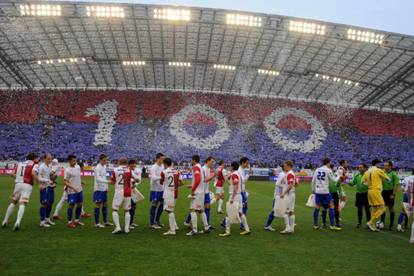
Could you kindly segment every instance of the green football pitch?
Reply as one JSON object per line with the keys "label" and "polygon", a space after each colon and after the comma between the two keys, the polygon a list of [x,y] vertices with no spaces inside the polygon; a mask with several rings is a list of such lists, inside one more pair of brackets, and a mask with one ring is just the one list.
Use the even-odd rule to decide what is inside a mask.
{"label": "green football pitch", "polygon": [[[274,184],[270,182],[248,182],[249,198],[248,222],[253,231],[251,236],[240,236],[238,226],[232,225],[232,236],[225,238],[217,237],[221,231],[220,222],[224,216],[216,213],[217,204],[212,207],[212,225],[217,228],[210,234],[188,237],[182,223],[188,212],[187,188],[182,186],[176,208],[176,216],[180,229],[177,235],[166,237],[161,234],[166,230],[152,230],[148,229],[149,211],[149,203],[147,199],[136,207],[136,222],[140,225],[128,235],[111,235],[112,228],[98,229],[93,228],[93,218],[83,220],[87,225],[73,229],[67,229],[65,221],[58,221],[56,226],[46,229],[39,227],[39,190],[35,188],[23,219],[21,232],[12,232],[12,226],[0,230],[0,275],[18,274],[23,275],[67,274],[122,275],[128,274],[145,275],[169,275],[173,274],[210,275],[218,274],[261,275],[271,274],[306,275],[334,274],[347,275],[414,275],[414,268],[411,261],[414,247],[408,243],[409,233],[399,233],[385,230],[379,233],[371,233],[366,228],[356,229],[356,210],[354,206],[354,190],[348,187],[348,203],[342,214],[343,231],[333,232],[326,230],[312,230],[312,209],[305,207],[305,203],[310,191],[309,184],[302,184],[297,188],[296,209],[296,231],[294,235],[283,236],[276,232],[267,232],[262,229],[272,205]],[[1,176],[0,181],[0,209],[2,220],[14,186],[12,177]],[[86,178],[84,190],[85,210],[93,214],[92,189],[93,178]],[[148,195],[148,179],[139,188],[144,195]],[[273,225],[277,230],[283,230],[283,222],[278,218]],[[62,182],[59,178],[59,186],[56,191],[56,201],[60,198],[62,191]],[[168,218],[163,214],[163,223],[167,226]],[[60,215],[66,218],[66,205]],[[10,223],[14,223],[17,207]],[[401,197],[399,194],[397,207],[400,203]]]}

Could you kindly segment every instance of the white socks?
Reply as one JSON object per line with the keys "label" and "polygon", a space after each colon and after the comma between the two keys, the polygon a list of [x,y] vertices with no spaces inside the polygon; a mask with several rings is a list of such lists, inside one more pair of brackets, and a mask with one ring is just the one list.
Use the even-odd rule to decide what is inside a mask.
{"label": "white socks", "polygon": [[56,206],[54,214],[54,216],[58,216],[59,212],[63,206],[65,201],[65,199],[63,196]]}
{"label": "white socks", "polygon": [[7,223],[10,217],[14,210],[15,205],[14,203],[10,203],[7,209],[3,223]]}
{"label": "white socks", "polygon": [[25,210],[25,205],[23,204],[22,203],[19,207],[19,208],[17,216],[16,224],[19,224],[20,226],[20,223],[24,214]]}
{"label": "white socks", "polygon": [[218,212],[222,213],[220,212],[222,212],[223,199],[220,198],[218,201]]}
{"label": "white socks", "polygon": [[207,230],[209,226],[207,219],[207,217],[204,211],[201,215],[201,217],[204,227],[205,230]]}
{"label": "white socks", "polygon": [[410,241],[414,241],[414,222],[412,223],[411,232],[411,236]]}
{"label": "white socks", "polygon": [[[247,223],[247,219],[245,215],[243,213],[241,216],[241,221],[245,230],[246,231],[250,231],[249,227]],[[226,225],[227,227],[227,224]]]}
{"label": "white socks", "polygon": [[130,219],[131,219],[129,211],[126,211],[125,214],[125,232],[128,233],[129,231],[130,223]]}
{"label": "white socks", "polygon": [[285,230],[290,230],[290,226],[289,217],[288,215],[284,215],[283,217],[285,225]]}
{"label": "white socks", "polygon": [[176,225],[175,216],[173,212],[169,212],[171,213],[168,213],[169,223],[170,227],[170,231],[175,232],[176,230]]}
{"label": "white socks", "polygon": [[198,229],[197,231],[197,215],[195,211],[194,211],[190,213],[191,217],[191,220],[193,232],[197,233]]}
{"label": "white socks", "polygon": [[116,229],[120,229],[119,215],[117,211],[113,211],[112,214],[113,221],[115,225]]}
{"label": "white socks", "polygon": [[229,219],[227,216],[225,219],[225,225],[226,233],[229,233],[230,235],[230,225],[231,227]]}
{"label": "white socks", "polygon": [[290,230],[293,231],[294,231],[295,223],[295,216],[294,214],[289,216],[289,220]]}

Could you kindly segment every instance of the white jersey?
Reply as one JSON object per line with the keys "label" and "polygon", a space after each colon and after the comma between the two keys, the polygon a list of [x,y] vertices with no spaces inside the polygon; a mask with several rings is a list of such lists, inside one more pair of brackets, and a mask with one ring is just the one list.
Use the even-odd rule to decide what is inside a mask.
{"label": "white jersey", "polygon": [[237,179],[238,183],[238,186],[236,194],[240,194],[241,192],[241,177],[238,171],[235,171],[231,173],[229,181],[230,182],[229,189],[229,194],[231,195],[235,192],[234,189],[234,184]]}
{"label": "white jersey", "polygon": [[[74,187],[78,192],[82,191],[81,174],[81,170],[79,165],[77,164],[73,167],[70,166],[66,167],[64,174],[64,179],[68,181],[72,187]],[[70,194],[71,194],[78,193],[72,189],[68,187],[67,189],[67,193]]]}
{"label": "white jersey", "polygon": [[245,170],[241,167],[240,166],[238,170],[239,180],[239,188],[243,193],[246,189],[246,184],[250,176],[249,174],[245,172]]}
{"label": "white jersey", "polygon": [[407,194],[410,194],[411,192],[411,197],[414,189],[414,175],[412,175],[407,177],[403,179],[404,185],[403,183],[404,187],[403,192]]}
{"label": "white jersey", "polygon": [[133,172],[133,176],[135,181],[134,182],[135,186],[139,186],[137,185],[141,184],[142,178],[142,167],[138,167],[138,165]]}
{"label": "white jersey", "polygon": [[155,164],[151,166],[150,173],[150,182],[151,180],[150,189],[151,191],[155,191],[159,192],[163,191],[163,185],[160,184],[161,177],[161,173],[164,169],[164,168],[161,164],[161,166],[155,163]]}
{"label": "white jersey", "polygon": [[204,173],[202,168],[200,164],[196,164],[193,168],[192,188],[193,187],[194,187],[195,178],[195,174],[198,173],[199,173],[200,177],[200,182],[196,189],[194,190],[195,194],[205,194],[205,186]]}
{"label": "white jersey", "polygon": [[175,197],[176,190],[175,179],[174,175],[176,172],[170,168],[168,168],[163,171],[164,178],[163,187],[163,198],[166,199],[174,199]]}
{"label": "white jersey", "polygon": [[108,189],[108,184],[107,175],[106,166],[101,164],[102,163],[98,163],[95,168],[94,171],[94,191],[107,191]]}
{"label": "white jersey", "polygon": [[123,194],[124,192],[124,174],[127,170],[128,168],[125,166],[121,166],[114,168],[113,175],[115,177],[113,177],[115,184],[114,183],[115,188],[115,192],[119,192]]}
{"label": "white jersey", "polygon": [[326,166],[323,166],[315,170],[312,181],[312,185],[313,191],[317,194],[329,194],[329,182],[331,181],[335,181],[335,183],[338,179],[339,178],[335,177],[331,169]]}
{"label": "white jersey", "polygon": [[275,197],[278,196],[279,196],[283,193],[288,189],[289,184],[293,184],[293,187],[289,190],[289,194],[291,194],[295,193],[296,176],[294,175],[293,171],[288,171],[290,172],[281,172],[278,176],[275,186]]}
{"label": "white jersey", "polygon": [[51,185],[52,183],[51,179],[50,178],[52,172],[52,168],[50,164],[48,165],[47,165],[44,163],[42,163],[39,167],[38,171],[38,175],[39,181],[42,186],[43,187],[47,187]]}
{"label": "white jersey", "polygon": [[24,161],[26,162],[20,162],[17,164],[16,173],[15,182],[16,184],[20,183],[24,183],[24,172],[25,168],[29,161]]}
{"label": "white jersey", "polygon": [[211,173],[211,169],[206,165],[205,164],[202,168],[202,173],[204,174],[204,178],[203,176],[205,182],[204,183],[204,191],[205,193],[209,193],[209,180],[208,182],[206,181],[205,180],[210,177]]}

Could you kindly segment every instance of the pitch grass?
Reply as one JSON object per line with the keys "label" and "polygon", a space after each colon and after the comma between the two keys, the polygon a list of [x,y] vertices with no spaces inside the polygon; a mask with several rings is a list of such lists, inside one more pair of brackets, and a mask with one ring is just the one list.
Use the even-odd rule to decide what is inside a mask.
{"label": "pitch grass", "polygon": [[[147,274],[167,275],[178,274],[204,275],[225,274],[250,275],[282,274],[295,275],[326,275],[330,274],[353,275],[414,275],[412,263],[413,246],[408,244],[409,234],[385,231],[378,233],[371,233],[365,228],[355,229],[356,215],[354,204],[354,191],[348,187],[349,203],[342,213],[343,231],[312,230],[312,210],[304,206],[310,191],[309,185],[303,184],[297,189],[296,214],[297,223],[296,234],[284,237],[277,232],[265,232],[263,227],[271,207],[274,185],[269,182],[249,182],[248,187],[250,195],[249,202],[248,221],[253,231],[251,236],[240,236],[238,227],[234,225],[232,229],[232,236],[227,238],[217,237],[221,231],[220,222],[223,216],[216,213],[217,204],[213,206],[212,223],[217,229],[208,235],[201,235],[194,237],[184,236],[187,231],[182,225],[188,211],[187,189],[182,187],[176,210],[177,220],[181,228],[176,237],[162,237],[163,230],[152,230],[148,229],[149,207],[148,200],[138,205],[136,212],[136,221],[140,226],[128,235],[111,235],[112,228],[94,229],[92,218],[85,220],[86,226],[73,229],[67,229],[65,221],[58,221],[56,226],[48,229],[40,228],[38,224],[39,191],[35,187],[31,200],[24,216],[21,231],[13,233],[10,225],[7,229],[0,229],[0,275],[19,274],[43,275],[48,274],[142,275]],[[14,186],[12,178],[3,176],[0,180],[0,210],[2,219]],[[86,184],[84,195],[86,211],[93,214],[92,191],[93,178],[85,178]],[[148,180],[145,180],[140,189],[144,195],[148,195]],[[274,221],[274,227],[278,230],[284,229],[281,219]],[[56,193],[56,201],[60,198],[62,191],[61,178]],[[164,214],[162,220],[164,224],[168,225],[168,219]],[[60,215],[66,218],[66,205]],[[11,221],[15,221],[16,211]]]}

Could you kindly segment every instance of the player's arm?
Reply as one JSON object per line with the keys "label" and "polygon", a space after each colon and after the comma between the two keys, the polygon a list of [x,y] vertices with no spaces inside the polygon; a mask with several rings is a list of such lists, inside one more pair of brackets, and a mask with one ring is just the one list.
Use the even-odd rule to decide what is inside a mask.
{"label": "player's arm", "polygon": [[[205,182],[208,182],[215,178],[216,173],[215,172],[211,174],[210,175],[206,175],[205,180]],[[207,172],[205,173],[207,174]]]}
{"label": "player's arm", "polygon": [[239,185],[239,179],[237,175],[232,175],[233,187],[233,191],[230,201],[231,205],[234,201],[234,199],[238,191]]}
{"label": "player's arm", "polygon": [[31,173],[34,180],[34,183],[36,183],[41,191],[42,190],[45,188],[41,185],[41,182],[39,176],[39,172],[37,168],[33,167]]}
{"label": "player's arm", "polygon": [[393,192],[391,196],[391,198],[395,198],[396,195],[398,191],[398,187],[399,185],[400,179],[396,173],[394,173],[393,182]]}
{"label": "player's arm", "polygon": [[194,176],[193,174],[194,179],[194,183],[191,189],[191,195],[194,196],[196,190],[200,184],[201,180],[201,173],[199,168],[197,167],[195,167],[194,170]]}
{"label": "player's arm", "polygon": [[390,180],[390,179],[386,173],[381,169],[379,169],[379,173],[380,177],[384,180]]}
{"label": "player's arm", "polygon": [[294,175],[290,174],[287,175],[288,188],[284,191],[282,192],[281,197],[282,199],[295,185],[295,181],[296,183]]}
{"label": "player's arm", "polygon": [[313,194],[314,192],[315,194],[315,190],[317,178],[317,171],[315,171],[313,175],[311,185]]}
{"label": "player's arm", "polygon": [[109,183],[112,185],[114,185],[116,181],[115,172],[114,170],[111,175],[111,177]]}
{"label": "player's arm", "polygon": [[339,174],[338,177],[337,175],[336,177],[332,171],[328,171],[328,180],[336,182],[338,182],[338,181],[340,178]]}

